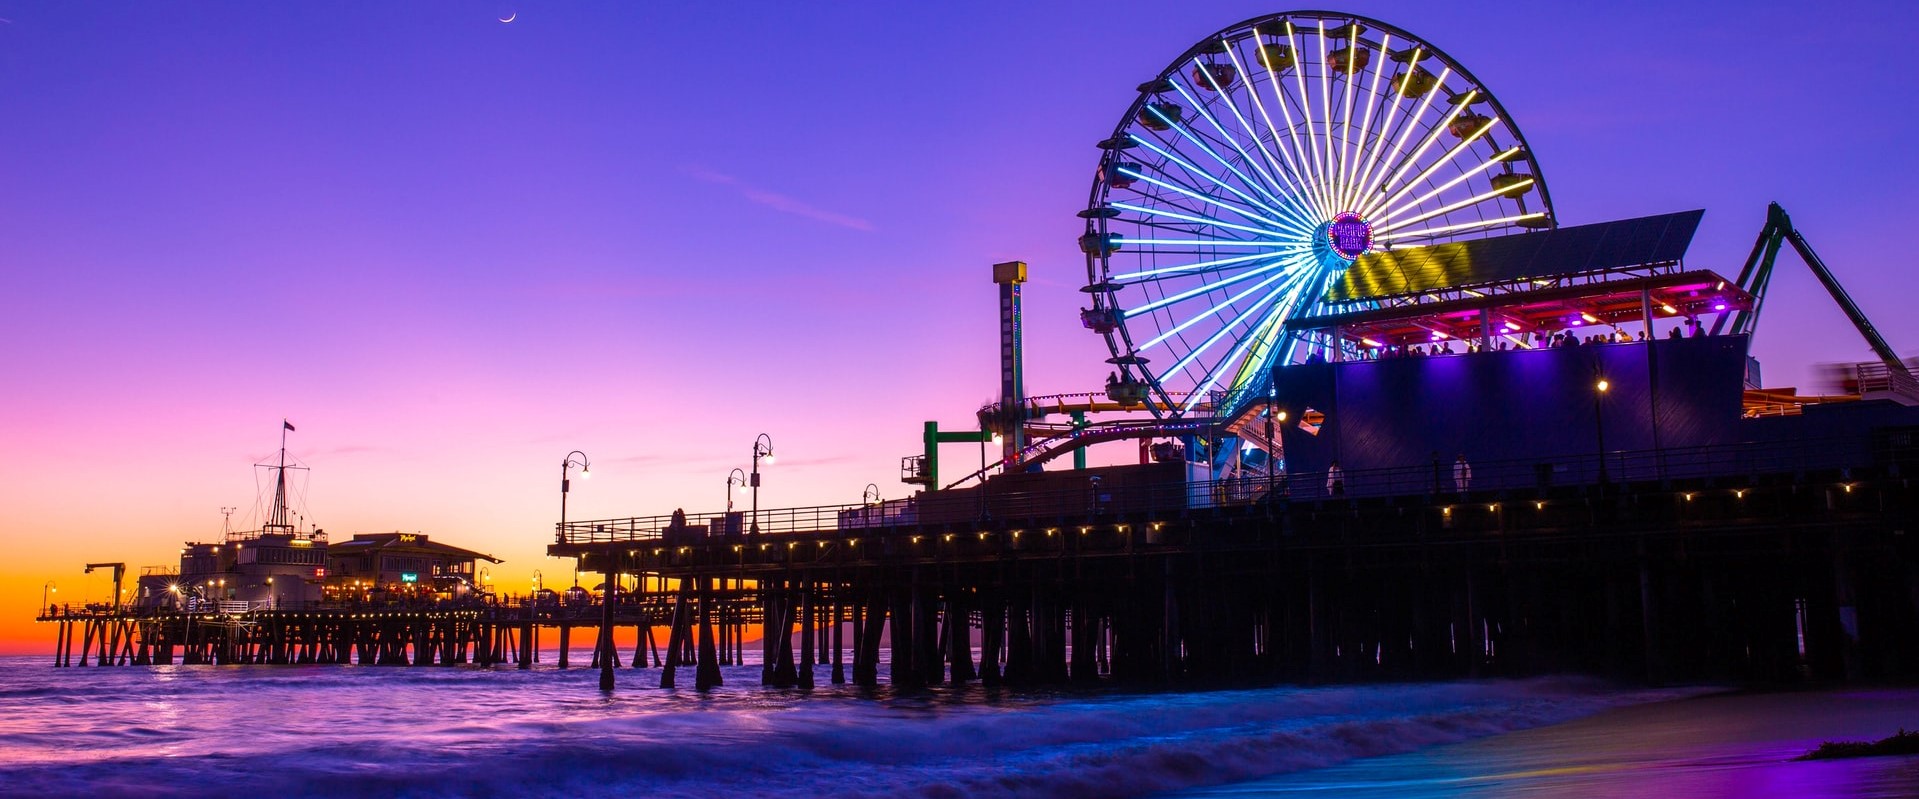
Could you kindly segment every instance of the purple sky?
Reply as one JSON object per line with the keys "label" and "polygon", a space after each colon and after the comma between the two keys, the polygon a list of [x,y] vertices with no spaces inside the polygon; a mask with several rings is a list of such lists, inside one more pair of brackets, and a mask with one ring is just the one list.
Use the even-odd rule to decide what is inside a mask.
{"label": "purple sky", "polygon": [[[898,457],[917,451],[921,419],[960,428],[995,390],[992,262],[1027,259],[1028,387],[1033,394],[1097,390],[1105,347],[1074,318],[1085,268],[1074,244],[1098,152],[1140,83],[1211,31],[1284,7],[1253,3],[738,4],[0,3],[0,536],[0,616],[24,616],[48,578],[105,596],[77,573],[85,559],[169,563],[179,541],[217,533],[220,505],[252,505],[251,461],[268,455],[282,415],[298,424],[293,452],[315,467],[308,508],[333,533],[415,529],[508,558],[503,576],[560,568],[540,555],[557,511],[553,467],[570,448],[593,456],[597,479],[573,493],[576,518],[712,510],[757,432],[772,434],[781,457],[761,499],[769,507],[856,501],[869,481],[897,498]],[[1910,4],[1448,4],[1358,3],[1349,9],[1405,28],[1465,63],[1514,116],[1536,151],[1563,224],[1706,207],[1688,264],[1735,272],[1773,199],[1782,202],[1897,350],[1919,351],[1903,227],[1919,216],[1913,137],[1919,96],[1904,43],[1919,15]],[[1772,385],[1802,382],[1811,363],[1870,357],[1803,268],[1786,261],[1776,279],[1756,347]]]}

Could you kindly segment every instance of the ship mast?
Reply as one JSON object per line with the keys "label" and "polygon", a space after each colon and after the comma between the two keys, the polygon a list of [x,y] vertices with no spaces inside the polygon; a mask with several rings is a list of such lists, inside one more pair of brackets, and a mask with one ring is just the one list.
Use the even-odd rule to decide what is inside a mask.
{"label": "ship mast", "polygon": [[274,467],[276,477],[275,496],[268,521],[264,526],[266,530],[283,532],[291,529],[288,519],[286,473],[286,434],[295,428],[283,418],[282,439],[278,466]]}

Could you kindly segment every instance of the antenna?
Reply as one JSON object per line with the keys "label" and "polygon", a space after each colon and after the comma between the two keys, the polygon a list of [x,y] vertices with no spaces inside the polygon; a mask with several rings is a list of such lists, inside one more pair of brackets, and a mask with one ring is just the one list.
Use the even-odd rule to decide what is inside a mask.
{"label": "antenna", "polygon": [[238,509],[235,507],[221,507],[220,510],[223,516],[223,524],[222,535],[223,539],[231,536],[231,528],[230,521],[231,515]]}

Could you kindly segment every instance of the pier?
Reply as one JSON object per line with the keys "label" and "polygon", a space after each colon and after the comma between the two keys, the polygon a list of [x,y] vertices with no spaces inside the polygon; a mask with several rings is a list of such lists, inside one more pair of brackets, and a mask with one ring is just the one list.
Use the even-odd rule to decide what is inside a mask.
{"label": "pier", "polygon": [[[1507,487],[1463,491],[1437,486],[1430,466],[1346,473],[1343,496],[1299,475],[1282,485],[1150,483],[1122,489],[1081,472],[1084,489],[1051,492],[955,490],[908,513],[882,506],[834,506],[761,512],[756,536],[721,516],[610,519],[569,523],[548,551],[652,587],[620,601],[673,609],[668,634],[673,641],[699,641],[697,666],[717,675],[713,640],[739,642],[747,633],[737,619],[765,618],[772,633],[760,642],[766,685],[805,685],[813,664],[832,664],[832,680],[876,684],[883,658],[895,686],[976,680],[1027,684],[1099,679],[1160,683],[1194,680],[1359,680],[1586,672],[1649,680],[1850,678],[1910,675],[1919,670],[1918,575],[1913,564],[1915,430],[1872,439],[1608,454],[1612,476],[1602,482],[1596,457],[1560,464],[1589,477],[1539,486],[1535,463],[1479,464],[1479,482]],[[1835,451],[1871,453],[1864,463],[1831,465]]]}

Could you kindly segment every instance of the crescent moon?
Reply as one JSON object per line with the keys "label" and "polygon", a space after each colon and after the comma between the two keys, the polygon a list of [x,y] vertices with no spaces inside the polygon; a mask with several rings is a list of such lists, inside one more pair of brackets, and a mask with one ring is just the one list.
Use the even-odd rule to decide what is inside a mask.
{"label": "crescent moon", "polygon": [[508,17],[498,19],[498,21],[502,23],[512,23],[517,17],[517,11],[510,13]]}

